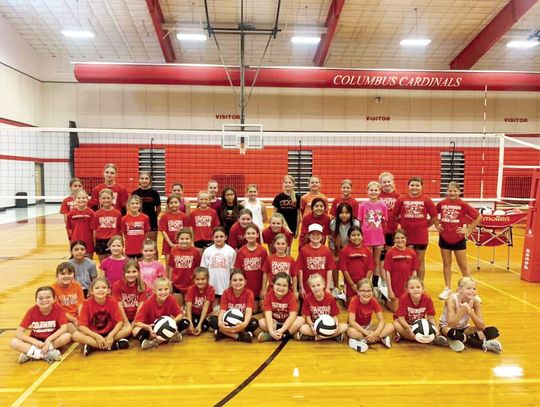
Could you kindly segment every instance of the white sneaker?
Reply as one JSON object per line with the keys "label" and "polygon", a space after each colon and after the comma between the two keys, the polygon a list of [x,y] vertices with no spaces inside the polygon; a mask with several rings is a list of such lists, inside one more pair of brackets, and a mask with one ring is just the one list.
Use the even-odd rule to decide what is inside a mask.
{"label": "white sneaker", "polygon": [[460,352],[464,350],[465,349],[465,345],[460,341],[459,340],[447,339],[448,343],[448,345],[452,350],[456,352]]}
{"label": "white sneaker", "polygon": [[60,360],[61,359],[61,355],[60,351],[56,349],[53,349],[48,351],[44,358],[45,361],[49,363],[53,363]]}
{"label": "white sneaker", "polygon": [[342,300],[340,301],[346,302],[347,300],[346,294],[344,292],[340,292],[337,296],[336,299],[338,300]]}
{"label": "white sneaker", "polygon": [[182,336],[178,331],[175,335],[173,335],[169,341],[171,343],[177,343],[181,341],[182,341],[183,337]]}
{"label": "white sneaker", "polygon": [[381,343],[387,348],[391,348],[392,346],[391,340],[390,336],[386,336],[381,339]]}
{"label": "white sneaker", "polygon": [[365,341],[361,340],[357,340],[352,338],[349,338],[349,347],[352,349],[357,351],[361,353],[365,353],[368,349],[368,345]]}
{"label": "white sneaker", "polygon": [[495,340],[485,340],[482,346],[482,348],[485,352],[490,351],[496,353],[500,353],[502,350],[502,345],[499,341]]}
{"label": "white sneaker", "polygon": [[155,340],[144,339],[141,343],[141,349],[144,350],[150,349],[158,346],[158,342]]}
{"label": "white sneaker", "polygon": [[333,288],[331,294],[332,292],[332,296],[337,299],[340,293],[340,292],[338,288]]}
{"label": "white sneaker", "polygon": [[451,288],[445,287],[443,291],[439,294],[438,298],[442,300],[446,300],[452,292]]}
{"label": "white sneaker", "polygon": [[33,359],[25,353],[20,353],[18,360],[19,365],[20,364],[23,364]]}
{"label": "white sneaker", "polygon": [[439,335],[440,336],[436,336],[432,343],[435,346],[444,347],[448,347],[449,345],[446,337]]}

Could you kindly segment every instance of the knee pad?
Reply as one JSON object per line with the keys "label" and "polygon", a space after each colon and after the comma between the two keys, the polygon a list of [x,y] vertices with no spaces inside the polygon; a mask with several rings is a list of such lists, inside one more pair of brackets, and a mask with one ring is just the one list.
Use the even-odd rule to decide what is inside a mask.
{"label": "knee pad", "polygon": [[487,340],[489,340],[497,338],[500,334],[497,328],[495,327],[486,327],[483,331],[484,334]]}
{"label": "knee pad", "polygon": [[259,327],[258,320],[252,317],[249,323],[246,328],[246,331],[254,332]]}
{"label": "knee pad", "polygon": [[144,340],[149,338],[150,337],[150,333],[145,329],[140,329],[136,336],[134,336],[135,338],[136,339],[142,342]]}
{"label": "knee pad", "polygon": [[447,336],[448,338],[454,340],[458,340],[462,342],[465,342],[466,340],[466,335],[462,331],[452,328],[448,331]]}
{"label": "knee pad", "polygon": [[178,332],[181,332],[188,328],[190,324],[188,319],[184,318],[179,321],[178,320],[177,326]]}
{"label": "knee pad", "polygon": [[381,252],[380,257],[380,261],[384,261],[385,259],[386,253],[386,249],[383,249]]}
{"label": "knee pad", "polygon": [[218,317],[214,315],[214,316],[209,317],[207,320],[209,325],[211,329],[216,330],[218,329]]}

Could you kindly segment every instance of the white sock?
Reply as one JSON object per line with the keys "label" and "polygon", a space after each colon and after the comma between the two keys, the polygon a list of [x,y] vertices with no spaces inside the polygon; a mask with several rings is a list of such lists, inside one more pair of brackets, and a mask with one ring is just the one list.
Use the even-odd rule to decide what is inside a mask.
{"label": "white sock", "polygon": [[31,345],[30,349],[27,351],[27,355],[32,358],[37,360],[42,359],[44,355],[42,354],[40,349],[38,349],[35,345]]}

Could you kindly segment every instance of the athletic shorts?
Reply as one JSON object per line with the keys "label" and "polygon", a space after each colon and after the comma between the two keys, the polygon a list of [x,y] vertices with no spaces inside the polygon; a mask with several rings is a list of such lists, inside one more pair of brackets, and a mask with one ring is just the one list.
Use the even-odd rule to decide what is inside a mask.
{"label": "athletic shorts", "polygon": [[394,234],[390,233],[386,233],[385,236],[385,245],[390,247],[394,246]]}
{"label": "athletic shorts", "polygon": [[188,288],[183,289],[179,289],[179,288],[173,285],[173,293],[177,294],[181,294],[185,296],[188,290]]}
{"label": "athletic shorts", "polygon": [[204,249],[212,245],[213,243],[213,241],[201,240],[194,242],[194,246],[200,249]]}
{"label": "athletic shorts", "polygon": [[453,251],[457,251],[466,250],[466,240],[465,238],[460,241],[456,243],[450,243],[446,241],[441,237],[439,237],[439,248]]}
{"label": "athletic shorts", "polygon": [[109,239],[96,239],[95,246],[95,253],[99,255],[102,255],[109,254],[110,250],[109,252],[108,243]]}
{"label": "athletic shorts", "polygon": [[427,248],[428,244],[411,244],[410,246],[415,250],[420,250],[425,251]]}

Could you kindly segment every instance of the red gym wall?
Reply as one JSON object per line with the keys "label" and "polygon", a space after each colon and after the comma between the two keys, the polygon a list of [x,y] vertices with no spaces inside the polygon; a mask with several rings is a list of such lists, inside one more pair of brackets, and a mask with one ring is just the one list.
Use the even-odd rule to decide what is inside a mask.
{"label": "red gym wall", "polygon": [[[258,150],[248,150],[246,155],[240,155],[237,149],[229,150],[209,145],[154,145],[153,148],[164,148],[166,152],[166,190],[170,191],[172,182],[182,182],[187,196],[196,196],[199,190],[206,189],[208,179],[215,178],[221,186],[232,185],[237,189],[240,196],[244,195],[243,188],[252,182],[259,186],[259,197],[274,197],[281,189],[281,180],[288,170],[288,151],[296,148],[285,146],[273,146]],[[313,174],[321,177],[323,185],[322,191],[330,197],[340,196],[340,182],[345,178],[353,179],[355,196],[365,196],[365,187],[370,180],[376,179],[381,170],[395,174],[397,188],[404,192],[409,176],[418,175],[424,178],[424,192],[436,198],[440,193],[440,152],[449,149],[436,147],[376,147],[309,146],[302,149],[313,151]],[[139,149],[151,147],[146,145],[130,146],[123,144],[110,144],[104,145],[84,144],[75,150],[75,174],[82,178],[86,189],[102,182],[102,172],[105,164],[111,162],[119,167],[117,181],[132,191],[138,187],[138,157]],[[484,196],[493,198],[496,194],[499,152],[496,148],[464,148],[457,150],[465,154],[465,196],[480,196],[482,153],[484,151]],[[537,165],[540,161],[540,151],[523,148],[506,148],[505,153],[505,165]],[[503,188],[512,188],[511,177],[531,177],[530,170],[508,169],[504,173]]]}

